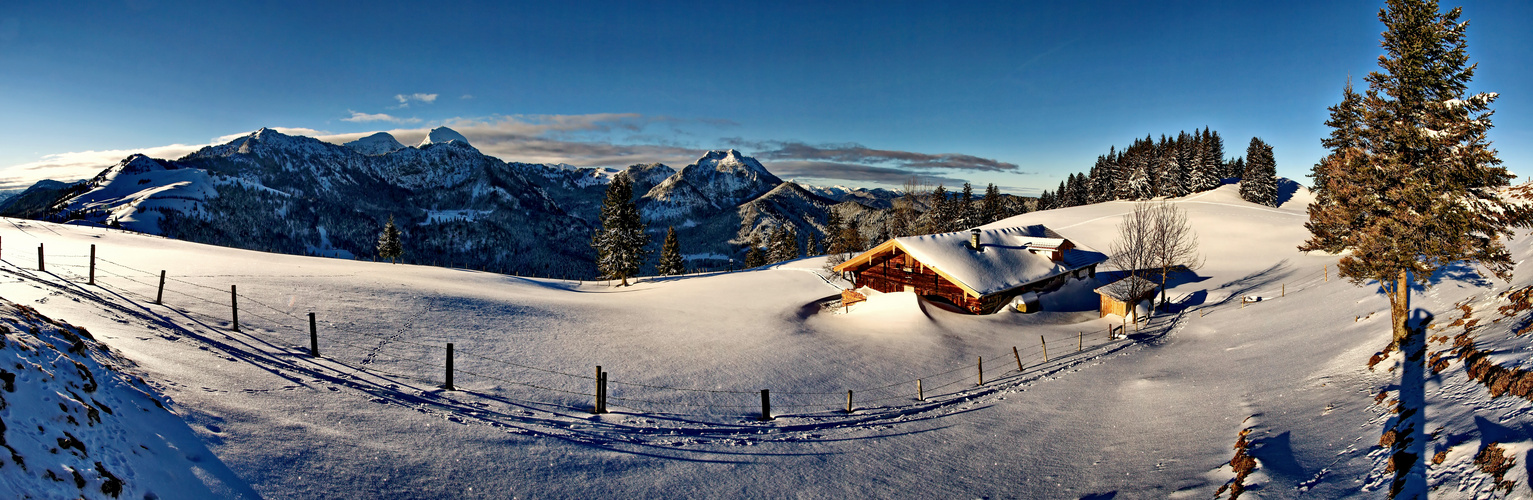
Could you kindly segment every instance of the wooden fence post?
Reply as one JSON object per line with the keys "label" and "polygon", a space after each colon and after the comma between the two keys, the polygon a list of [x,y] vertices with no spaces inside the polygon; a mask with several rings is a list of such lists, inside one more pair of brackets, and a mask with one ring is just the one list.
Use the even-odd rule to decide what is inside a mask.
{"label": "wooden fence post", "polygon": [[162,269],[160,276],[158,291],[156,297],[155,304],[163,304],[162,300],[164,287],[166,278],[166,271]]}
{"label": "wooden fence post", "polygon": [[760,421],[768,421],[772,420],[770,413],[770,404],[769,389],[762,389],[760,393],[761,397],[762,411]]}
{"label": "wooden fence post", "polygon": [[38,247],[38,271],[42,272],[45,270],[44,263],[44,246],[41,242]]}
{"label": "wooden fence post", "polygon": [[1084,351],[1083,350],[1083,332],[1078,331],[1078,352]]}
{"label": "wooden fence post", "polygon": [[454,391],[454,344],[449,342],[446,346],[446,360],[445,383],[444,388],[448,391]]}
{"label": "wooden fence post", "polygon": [[917,382],[918,396],[918,400],[925,401],[924,396],[924,392],[923,383],[922,379],[918,379]]}
{"label": "wooden fence post", "polygon": [[1280,297],[1286,297],[1286,283],[1284,283],[1281,288]]}
{"label": "wooden fence post", "polygon": [[311,357],[320,357],[318,344],[315,312],[308,313],[311,345]]}
{"label": "wooden fence post", "polygon": [[1047,352],[1046,341],[1043,335],[1040,335],[1040,341],[1042,346],[1044,361],[1048,363],[1048,357]]}
{"label": "wooden fence post", "polygon": [[846,411],[848,414],[853,413],[853,391],[849,389],[847,393]]}
{"label": "wooden fence post", "polygon": [[601,413],[607,413],[606,405],[608,394],[608,372],[603,371],[598,380],[600,388],[600,409]]}
{"label": "wooden fence post", "polygon": [[1329,273],[1328,268],[1329,268],[1328,264],[1326,265],[1325,265],[1323,270],[1324,274],[1324,278],[1325,282],[1328,282]]}
{"label": "wooden fence post", "polygon": [[601,380],[603,372],[601,366],[597,364],[595,372],[595,385],[593,410],[593,414],[598,414],[602,413],[602,389]]}
{"label": "wooden fence post", "polygon": [[89,280],[88,284],[93,285],[95,284],[96,252],[96,245],[91,243],[90,250],[89,273]]}
{"label": "wooden fence post", "polygon": [[983,385],[983,360],[982,356],[979,356],[977,364],[977,373],[978,381],[977,385]]}
{"label": "wooden fence post", "polygon": [[1021,360],[1020,361],[1020,356],[1018,350],[1016,346],[1013,347],[1014,356],[1016,360],[1018,367],[1019,373],[1024,371],[1024,366]]}
{"label": "wooden fence post", "polygon": [[232,318],[233,330],[237,332],[240,331],[238,316],[237,297],[236,286],[231,284],[231,296]]}

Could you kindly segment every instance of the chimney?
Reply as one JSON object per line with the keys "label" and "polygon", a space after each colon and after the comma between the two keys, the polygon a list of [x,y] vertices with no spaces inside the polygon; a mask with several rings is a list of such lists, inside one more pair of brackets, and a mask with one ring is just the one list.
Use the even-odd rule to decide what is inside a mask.
{"label": "chimney", "polygon": [[984,252],[980,242],[980,236],[981,230],[977,228],[973,228],[971,231],[970,246],[973,251]]}

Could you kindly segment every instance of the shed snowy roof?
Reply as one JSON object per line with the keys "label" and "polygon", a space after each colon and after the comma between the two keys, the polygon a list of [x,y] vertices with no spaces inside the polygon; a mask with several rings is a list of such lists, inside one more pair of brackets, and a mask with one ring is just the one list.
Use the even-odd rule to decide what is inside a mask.
{"label": "shed snowy roof", "polygon": [[[1159,284],[1139,276],[1131,276],[1121,279],[1095,289],[1098,294],[1112,298],[1122,302],[1128,302],[1140,299],[1149,292],[1159,288]],[[1133,297],[1134,290],[1139,290],[1140,297]]]}
{"label": "shed snowy roof", "polygon": [[[1077,243],[1063,251],[1062,262],[1055,262],[1047,255],[1065,245],[1065,238],[1042,225],[981,229],[980,241],[983,251],[976,252],[969,247],[971,232],[965,231],[896,238],[886,242],[837,266],[836,270],[846,270],[871,260],[873,256],[886,253],[897,247],[957,285],[976,296],[985,296],[1009,290],[1106,261],[1106,255]],[[1040,255],[1033,250],[1046,251]]]}

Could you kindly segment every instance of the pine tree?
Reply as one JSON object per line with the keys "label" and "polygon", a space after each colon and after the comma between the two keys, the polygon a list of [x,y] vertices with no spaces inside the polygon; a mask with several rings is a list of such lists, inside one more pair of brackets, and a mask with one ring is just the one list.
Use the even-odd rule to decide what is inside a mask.
{"label": "pine tree", "polygon": [[775,228],[771,234],[769,252],[769,260],[773,263],[788,261],[797,258],[798,254],[798,248],[796,234],[797,233],[785,224]]}
{"label": "pine tree", "polygon": [[657,265],[656,274],[660,276],[671,276],[685,274],[685,262],[680,251],[679,242],[674,227],[668,227],[667,233],[661,248],[659,260]]}
{"label": "pine tree", "polygon": [[1253,137],[1248,148],[1246,157],[1251,159],[1247,163],[1245,172],[1241,175],[1240,191],[1242,198],[1250,202],[1270,206],[1277,206],[1277,182],[1272,147],[1257,138]]}
{"label": "pine tree", "polygon": [[1456,8],[1443,15],[1433,1],[1388,0],[1379,17],[1386,27],[1381,45],[1386,53],[1377,60],[1381,69],[1368,74],[1369,89],[1363,99],[1359,146],[1344,149],[1321,162],[1330,205],[1310,205],[1310,238],[1300,250],[1351,251],[1338,263],[1339,274],[1359,285],[1377,280],[1390,302],[1394,346],[1420,345],[1423,329],[1408,326],[1410,281],[1429,288],[1434,271],[1468,259],[1504,280],[1510,280],[1514,262],[1501,240],[1512,237],[1513,228],[1533,225],[1533,215],[1502,200],[1495,192],[1513,180],[1487,139],[1495,93],[1466,94],[1476,66],[1469,64],[1465,35],[1468,23],[1459,21],[1462,9]]}
{"label": "pine tree", "polygon": [[931,207],[925,215],[926,221],[924,234],[932,234],[952,231],[951,227],[955,225],[957,216],[955,212],[956,207],[948,195],[944,186],[939,184],[930,195],[930,203]]}
{"label": "pine tree", "polygon": [[[1147,170],[1137,165],[1132,171],[1126,186],[1126,191],[1129,195],[1129,199],[1140,200],[1145,200],[1150,198],[1153,194]],[[1137,163],[1143,160],[1136,160]]]}
{"label": "pine tree", "polygon": [[1175,144],[1167,142],[1159,158],[1160,164],[1157,172],[1159,176],[1158,188],[1160,196],[1179,197],[1187,194],[1183,181],[1184,174],[1178,158],[1179,154]]}
{"label": "pine tree", "polygon": [[1312,190],[1316,198],[1316,204],[1329,205],[1329,196],[1327,192],[1326,160],[1339,157],[1350,151],[1360,150],[1364,146],[1362,135],[1363,107],[1362,96],[1354,92],[1350,76],[1345,85],[1341,102],[1328,108],[1331,117],[1324,124],[1332,129],[1330,135],[1321,141],[1323,146],[1330,151],[1328,156],[1314,166],[1310,175],[1313,180]]}
{"label": "pine tree", "polygon": [[833,208],[828,210],[827,219],[824,232],[825,236],[824,249],[824,254],[839,254],[847,251],[841,246],[840,235],[842,231],[843,225],[842,219],[839,213]]}
{"label": "pine tree", "polygon": [[621,279],[621,286],[627,286],[629,277],[636,275],[649,253],[647,247],[649,240],[638,210],[632,198],[632,182],[625,174],[613,177],[607,188],[600,214],[601,226],[593,238],[593,247],[597,253],[597,268],[605,277]]}
{"label": "pine tree", "polygon": [[1055,208],[1055,197],[1052,192],[1048,190],[1044,190],[1040,195],[1035,209],[1039,211],[1049,210]]}
{"label": "pine tree", "polygon": [[856,253],[863,251],[865,247],[858,221],[855,218],[846,220],[839,237],[842,251],[848,254]]}
{"label": "pine tree", "polygon": [[1105,156],[1099,156],[1091,170],[1090,175],[1091,180],[1088,197],[1091,203],[1099,203],[1112,201],[1112,171],[1107,165],[1107,160]]}
{"label": "pine tree", "polygon": [[803,255],[811,257],[823,255],[823,251],[812,229],[806,232],[806,237]]}
{"label": "pine tree", "polygon": [[379,258],[388,259],[391,263],[395,263],[398,258],[402,256],[402,240],[400,231],[394,222],[393,216],[391,214],[389,219],[386,223],[380,234],[376,248]]}
{"label": "pine tree", "polygon": [[1240,174],[1238,173],[1232,174],[1228,172],[1222,161],[1224,157],[1224,148],[1222,139],[1217,132],[1210,131],[1206,126],[1203,133],[1204,163],[1203,168],[1207,171],[1213,173],[1213,188],[1217,188],[1222,182],[1224,178]]}
{"label": "pine tree", "polygon": [[979,216],[979,211],[974,202],[973,191],[971,183],[965,181],[963,189],[958,201],[956,211],[957,215],[953,230],[960,230],[966,228],[980,225],[983,222],[978,222]]}
{"label": "pine tree", "polygon": [[744,264],[745,268],[753,268],[763,266],[767,264],[767,256],[765,251],[760,247],[759,240],[753,238],[750,243],[744,259]]}
{"label": "pine tree", "polygon": [[986,224],[999,220],[1003,218],[1003,209],[999,191],[997,187],[992,183],[987,185],[986,191],[981,203],[981,213],[979,225]]}

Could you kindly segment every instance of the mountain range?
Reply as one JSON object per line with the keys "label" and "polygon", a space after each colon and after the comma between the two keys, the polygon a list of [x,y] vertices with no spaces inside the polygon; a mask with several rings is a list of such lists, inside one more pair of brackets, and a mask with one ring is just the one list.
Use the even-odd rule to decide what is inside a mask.
{"label": "mountain range", "polygon": [[634,180],[635,200],[657,242],[668,227],[676,228],[692,268],[718,268],[743,260],[743,246],[784,225],[823,241],[823,224],[831,209],[858,220],[869,238],[876,236],[876,221],[899,193],[894,191],[805,186],[775,177],[759,162],[734,150],[712,151],[678,170],[656,162],[615,169],[505,162],[480,152],[460,133],[440,126],[413,148],[382,132],[341,145],[265,129],[171,160],[132,155],[90,179],[73,183],[43,181],[0,204],[0,214],[80,224],[98,224],[185,240],[256,250],[362,259],[376,258],[376,237],[390,218],[404,231],[404,262],[477,268],[519,274],[588,278],[596,275],[590,243],[606,185],[617,174]]}

